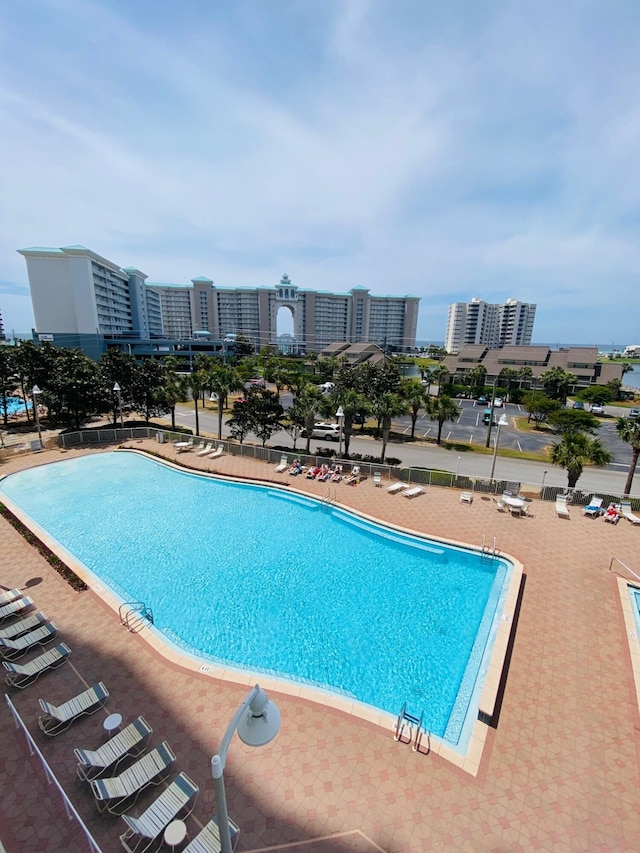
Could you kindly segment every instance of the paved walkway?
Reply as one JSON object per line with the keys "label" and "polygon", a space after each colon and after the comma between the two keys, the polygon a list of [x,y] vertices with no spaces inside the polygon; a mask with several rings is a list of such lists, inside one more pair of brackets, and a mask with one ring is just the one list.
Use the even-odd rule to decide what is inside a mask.
{"label": "paved walkway", "polygon": [[[616,527],[583,517],[574,509],[569,522],[556,518],[553,505],[532,502],[533,518],[518,519],[496,512],[494,504],[477,496],[472,505],[461,504],[455,491],[433,488],[412,501],[388,494],[368,480],[355,487],[336,485],[338,501],[391,522],[433,535],[479,544],[483,534],[497,537],[498,547],[524,562],[526,578],[502,707],[495,728],[490,729],[479,775],[473,778],[435,754],[419,755],[393,741],[392,733],[338,711],[269,689],[281,709],[283,724],[277,739],[261,750],[249,750],[236,737],[230,749],[225,777],[230,815],[241,825],[240,851],[274,849],[305,853],[436,851],[636,851],[640,849],[638,711],[616,580],[607,570],[612,556],[640,568],[640,531],[622,520]],[[71,663],[12,697],[60,780],[105,853],[122,849],[117,838],[125,826],[120,819],[98,816],[89,793],[74,776],[73,746],[95,747],[100,741],[104,711],[86,719],[55,739],[45,739],[36,728],[38,696],[57,702],[102,679],[112,693],[106,712],[120,711],[127,720],[142,712],[154,728],[154,734],[169,741],[177,756],[177,768],[189,774],[202,790],[190,826],[190,836],[215,810],[208,763],[246,689],[178,668],[119,625],[117,615],[91,591],[76,594],[6,522],[0,518],[0,584],[23,587],[58,625],[73,651]],[[0,713],[3,760],[0,837],[9,853],[88,849],[14,728],[6,706]],[[188,456],[180,461],[224,474],[286,482],[290,488],[323,494],[324,484],[274,473],[275,466],[226,456],[214,461]],[[76,454],[48,451],[3,463],[0,474]],[[160,446],[150,442],[131,445],[159,452]],[[138,803],[141,807],[158,792],[152,792]],[[171,446],[161,451],[174,458]]]}

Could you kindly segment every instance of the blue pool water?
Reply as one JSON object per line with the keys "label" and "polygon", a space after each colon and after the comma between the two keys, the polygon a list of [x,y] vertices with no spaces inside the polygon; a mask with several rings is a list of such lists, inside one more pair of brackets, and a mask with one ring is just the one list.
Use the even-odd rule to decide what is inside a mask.
{"label": "blue pool water", "polygon": [[[6,399],[6,407],[8,415],[13,415],[17,413],[24,414],[25,410],[25,405],[23,399],[19,397],[9,396]],[[0,416],[4,415],[4,408],[3,399],[0,395]],[[27,401],[27,406],[30,411],[32,407],[31,402]]]}
{"label": "blue pool water", "polygon": [[125,600],[142,600],[153,609],[156,626],[181,646],[217,660],[326,687],[397,715],[404,702],[411,713],[425,712],[425,727],[455,744],[459,741],[466,715],[486,664],[485,650],[495,628],[497,608],[511,564],[502,560],[482,560],[478,554],[374,525],[338,509],[279,490],[215,480],[175,470],[138,454],[118,452],[87,456],[23,471],[0,480],[0,500],[6,495]]}

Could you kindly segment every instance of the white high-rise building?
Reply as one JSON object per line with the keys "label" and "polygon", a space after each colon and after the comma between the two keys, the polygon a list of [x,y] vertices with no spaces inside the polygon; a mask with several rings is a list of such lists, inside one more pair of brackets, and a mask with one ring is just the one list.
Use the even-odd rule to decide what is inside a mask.
{"label": "white high-rise building", "polygon": [[491,304],[474,297],[469,303],[454,303],[450,305],[445,341],[445,349],[450,353],[458,353],[462,347],[475,344],[483,344],[490,348],[501,348],[508,345],[531,345],[536,308],[536,304],[522,303],[512,298],[501,304]]}
{"label": "white high-rise building", "polygon": [[61,248],[31,248],[19,250],[26,260],[37,331],[41,340],[66,340],[64,344],[85,347],[82,336],[93,336],[95,346],[99,349],[104,338],[148,339],[163,336],[168,339],[189,339],[206,335],[219,341],[230,335],[243,335],[257,348],[278,345],[278,312],[283,309],[291,313],[295,352],[318,351],[336,341],[351,343],[372,342],[383,348],[404,350],[415,347],[419,299],[411,296],[373,296],[365,287],[354,287],[347,294],[298,288],[285,274],[275,287],[219,287],[208,277],[193,278],[190,285],[148,282],[145,274],[133,267],[122,268],[80,245]]}

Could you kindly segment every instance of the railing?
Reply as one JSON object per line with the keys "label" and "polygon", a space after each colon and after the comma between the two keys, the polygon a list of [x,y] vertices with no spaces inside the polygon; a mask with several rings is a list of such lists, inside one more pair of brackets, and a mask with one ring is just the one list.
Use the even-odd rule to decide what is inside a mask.
{"label": "railing", "polygon": [[610,572],[612,571],[614,562],[618,562],[622,566],[640,582],[640,576],[628,566],[624,562],[615,556],[611,559],[608,571]]}
{"label": "railing", "polygon": [[[374,472],[380,472],[383,478],[392,481],[400,480],[411,485],[436,486],[470,491],[475,494],[502,495],[510,481],[471,476],[437,469],[422,469],[400,466],[393,466],[357,459],[342,459],[334,457],[331,462],[342,465],[346,475],[355,464],[359,466],[361,474],[371,478]],[[159,444],[185,439],[185,432],[148,426],[144,427],[86,430],[60,435],[59,439],[64,448],[96,444],[115,444],[128,440],[155,439]],[[216,439],[216,446],[223,443],[226,454],[279,465],[283,454],[300,460],[303,465],[319,467],[328,461],[327,455],[307,455],[293,448],[284,450],[249,444],[240,444],[226,440],[220,441]],[[580,507],[588,504],[593,494],[593,489],[587,492],[577,488],[569,489],[565,486],[554,486],[537,483],[520,483],[519,493],[530,499],[555,502],[557,494],[571,494],[573,505]],[[604,504],[620,503],[622,499],[630,499],[634,510],[640,510],[640,499],[622,495],[601,493]]]}
{"label": "railing", "polygon": [[85,837],[90,849],[96,853],[102,853],[101,849],[98,845],[70,800],[67,796],[43,755],[25,725],[18,711],[7,694],[5,694],[5,698],[10,711],[12,715],[17,729],[21,728],[26,738],[27,744],[31,755],[36,754],[40,761],[49,784],[53,783],[60,793],[69,820],[76,820]]}
{"label": "railing", "polygon": [[147,622],[153,624],[153,613],[151,609],[146,606],[145,602],[140,601],[136,602],[127,602],[119,606],[119,616],[121,624],[127,628],[131,633],[138,633]]}

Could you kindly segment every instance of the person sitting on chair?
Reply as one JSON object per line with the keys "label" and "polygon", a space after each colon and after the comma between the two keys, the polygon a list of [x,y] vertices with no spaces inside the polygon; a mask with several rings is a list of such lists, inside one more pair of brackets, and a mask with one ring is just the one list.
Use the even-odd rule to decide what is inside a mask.
{"label": "person sitting on chair", "polygon": [[620,515],[620,508],[618,504],[614,503],[610,503],[604,515],[604,520],[611,523],[615,524],[619,521]]}

